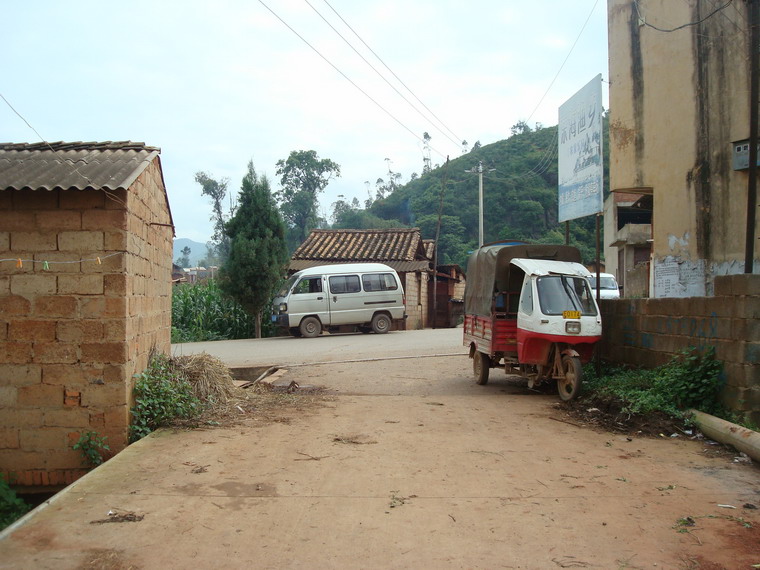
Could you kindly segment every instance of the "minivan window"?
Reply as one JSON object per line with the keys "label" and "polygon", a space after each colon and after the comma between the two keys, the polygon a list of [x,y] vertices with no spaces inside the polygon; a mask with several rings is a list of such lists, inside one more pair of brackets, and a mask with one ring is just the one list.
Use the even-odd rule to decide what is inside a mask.
{"label": "minivan window", "polygon": [[362,276],[362,283],[365,291],[383,291],[396,290],[398,289],[398,285],[393,275],[389,273],[384,273],[382,274],[368,274]]}
{"label": "minivan window", "polygon": [[346,275],[344,276],[333,276],[329,277],[330,292],[333,294],[352,293],[361,291],[360,281],[358,275]]}
{"label": "minivan window", "polygon": [[[613,277],[601,276],[600,278],[601,290],[617,290],[618,288],[616,281]],[[597,276],[593,275],[589,278],[589,283],[594,290],[596,287],[596,277]]]}
{"label": "minivan window", "polygon": [[313,293],[322,292],[322,280],[321,275],[317,277],[311,277],[302,279],[296,286],[293,290],[293,294],[298,294]]}
{"label": "minivan window", "polygon": [[286,297],[290,293],[291,289],[299,277],[296,273],[295,275],[291,275],[283,285],[277,294],[278,297]]}

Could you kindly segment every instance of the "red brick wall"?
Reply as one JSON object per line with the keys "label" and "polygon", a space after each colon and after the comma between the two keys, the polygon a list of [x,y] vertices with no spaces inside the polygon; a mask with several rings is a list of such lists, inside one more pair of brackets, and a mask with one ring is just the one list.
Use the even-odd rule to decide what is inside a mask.
{"label": "red brick wall", "polygon": [[760,275],[727,275],[715,278],[715,297],[602,300],[601,305],[604,333],[600,349],[601,358],[614,362],[651,368],[664,364],[676,353],[691,346],[700,347],[715,346],[717,359],[723,362],[726,383],[722,392],[722,400],[728,407],[760,425]]}
{"label": "red brick wall", "polygon": [[71,448],[82,432],[93,431],[106,438],[114,453],[127,445],[132,375],[144,369],[151,345],[165,352],[169,350],[171,301],[170,288],[172,230],[157,159],[147,168],[128,191],[0,191],[0,259],[24,260],[19,268],[16,261],[0,261],[0,472],[25,485],[58,485],[71,482],[84,473],[81,454]]}

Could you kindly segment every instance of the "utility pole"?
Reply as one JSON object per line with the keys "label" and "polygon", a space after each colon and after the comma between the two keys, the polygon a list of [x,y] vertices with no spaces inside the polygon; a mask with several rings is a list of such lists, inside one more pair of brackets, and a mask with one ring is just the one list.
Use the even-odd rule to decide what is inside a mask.
{"label": "utility pole", "polygon": [[[482,247],[484,242],[484,233],[483,214],[484,210],[483,205],[483,166],[482,161],[479,161],[477,169],[474,168],[464,171],[468,173],[477,173],[479,180],[479,247]],[[489,172],[495,170],[490,168]]]}
{"label": "utility pole", "polygon": [[748,192],[748,198],[745,253],[745,273],[753,273],[754,260],[755,220],[757,212],[757,161],[758,129],[758,105],[760,94],[758,73],[760,42],[760,7],[757,0],[749,0],[750,50],[750,105]]}

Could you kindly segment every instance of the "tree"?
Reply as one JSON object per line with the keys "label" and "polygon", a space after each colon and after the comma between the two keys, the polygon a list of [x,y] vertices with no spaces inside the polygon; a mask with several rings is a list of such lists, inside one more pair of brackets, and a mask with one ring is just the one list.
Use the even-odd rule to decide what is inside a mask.
{"label": "tree", "polygon": [[520,134],[528,133],[532,132],[530,126],[524,121],[521,120],[511,127],[511,133],[513,137]]}
{"label": "tree", "polygon": [[329,159],[320,159],[314,150],[304,151],[291,151],[287,160],[279,160],[276,164],[277,168],[276,172],[280,179],[281,189],[274,194],[280,204],[280,210],[287,224],[294,229],[296,238],[299,244],[305,239],[309,231],[317,225],[318,221],[317,201],[319,193],[323,191],[331,178],[340,176],[340,166],[336,163]]}
{"label": "tree", "polygon": [[186,246],[181,250],[182,256],[177,259],[175,263],[182,268],[186,268],[190,266],[190,262],[189,257],[191,253],[191,248],[188,246]]}
{"label": "tree", "polygon": [[224,213],[224,201],[227,191],[227,187],[229,180],[225,178],[218,180],[211,178],[206,172],[197,172],[195,176],[195,181],[202,186],[202,194],[211,198],[213,211],[212,215],[210,218],[214,223],[214,232],[211,240],[216,251],[216,255],[223,263],[227,256],[229,251],[229,239],[225,233],[225,227],[226,217]]}
{"label": "tree", "polygon": [[285,238],[285,226],[272,196],[270,183],[266,176],[258,177],[252,159],[248,164],[248,170],[242,182],[238,198],[238,207],[234,215],[225,225],[225,232],[230,241],[230,249],[227,261],[220,273],[221,286],[224,292],[236,299],[255,319],[256,338],[261,338],[262,319],[284,274],[288,256]]}

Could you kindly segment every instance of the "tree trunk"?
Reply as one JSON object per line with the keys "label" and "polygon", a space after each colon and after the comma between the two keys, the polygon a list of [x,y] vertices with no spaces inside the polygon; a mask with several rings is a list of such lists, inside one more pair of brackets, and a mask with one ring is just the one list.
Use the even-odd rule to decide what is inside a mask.
{"label": "tree trunk", "polygon": [[255,338],[260,339],[262,336],[262,328],[261,324],[262,318],[262,312],[264,312],[260,310],[256,312],[255,319]]}

